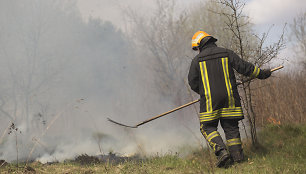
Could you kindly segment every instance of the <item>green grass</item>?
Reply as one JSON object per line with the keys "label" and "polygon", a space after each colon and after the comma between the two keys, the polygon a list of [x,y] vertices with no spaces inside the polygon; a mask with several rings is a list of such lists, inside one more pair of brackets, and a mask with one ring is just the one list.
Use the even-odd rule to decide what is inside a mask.
{"label": "green grass", "polygon": [[117,165],[105,164],[98,164],[82,165],[76,162],[57,163],[50,165],[44,165],[36,162],[29,165],[28,169],[25,169],[24,166],[17,169],[14,164],[10,164],[5,167],[0,168],[1,173],[31,173],[31,170],[35,170],[38,173],[117,173],[124,173],[128,174],[133,173],[171,173],[175,174],[196,173],[265,173],[306,173],[306,125],[283,125],[279,126],[273,125],[268,125],[258,134],[260,145],[255,148],[248,143],[244,146],[244,148],[247,160],[242,163],[234,165],[227,169],[220,169],[213,166],[216,160],[213,154],[206,149],[202,150],[197,150],[182,159],[175,154],[167,154],[167,155],[151,157],[142,161],[132,161],[121,163]]}

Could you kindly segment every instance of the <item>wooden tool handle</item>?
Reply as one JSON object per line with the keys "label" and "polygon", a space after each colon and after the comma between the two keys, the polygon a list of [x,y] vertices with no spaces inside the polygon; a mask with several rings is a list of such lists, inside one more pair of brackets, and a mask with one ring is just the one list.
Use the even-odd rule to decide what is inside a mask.
{"label": "wooden tool handle", "polygon": [[136,125],[136,127],[140,126],[141,125],[156,119],[160,117],[164,116],[168,114],[181,109],[188,106],[198,102],[201,100],[199,99],[193,101],[178,107],[171,110],[167,112],[161,114],[150,119],[144,121]]}
{"label": "wooden tool handle", "polygon": [[272,72],[276,71],[283,68],[285,66],[280,66],[275,68],[270,70]]}

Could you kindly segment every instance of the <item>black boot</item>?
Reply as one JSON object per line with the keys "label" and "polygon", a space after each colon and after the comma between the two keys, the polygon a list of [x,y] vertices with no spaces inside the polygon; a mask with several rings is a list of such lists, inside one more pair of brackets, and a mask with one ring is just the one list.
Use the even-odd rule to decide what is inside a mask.
{"label": "black boot", "polygon": [[242,149],[241,146],[231,146],[233,147],[229,147],[229,151],[232,158],[235,163],[239,163],[244,161],[244,154]]}
{"label": "black boot", "polygon": [[217,157],[218,161],[216,165],[217,167],[222,168],[222,167],[226,168],[231,162],[230,154],[226,151],[228,150],[223,149],[221,150],[217,153]]}
{"label": "black boot", "polygon": [[231,156],[232,156],[234,162],[239,163],[244,161],[244,155],[242,150],[239,151],[231,152]]}

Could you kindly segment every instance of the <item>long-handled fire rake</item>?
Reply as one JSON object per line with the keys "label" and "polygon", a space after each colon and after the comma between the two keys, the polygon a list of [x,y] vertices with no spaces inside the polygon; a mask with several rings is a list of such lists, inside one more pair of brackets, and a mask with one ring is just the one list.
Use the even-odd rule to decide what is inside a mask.
{"label": "long-handled fire rake", "polygon": [[[164,116],[171,113],[186,107],[196,103],[200,101],[200,99],[196,99],[198,100],[195,100],[186,104],[180,106],[171,110],[161,114],[153,117],[137,124],[133,126],[129,126],[115,121],[109,118],[107,118],[108,120],[109,121],[118,125],[130,128],[137,128],[142,125],[152,121],[156,119]],[[236,85],[240,85],[247,82],[252,80],[254,78],[250,78],[250,79],[245,80],[236,84]],[[271,68],[271,72],[273,72],[283,68],[283,66],[279,66],[279,67],[272,69]]]}

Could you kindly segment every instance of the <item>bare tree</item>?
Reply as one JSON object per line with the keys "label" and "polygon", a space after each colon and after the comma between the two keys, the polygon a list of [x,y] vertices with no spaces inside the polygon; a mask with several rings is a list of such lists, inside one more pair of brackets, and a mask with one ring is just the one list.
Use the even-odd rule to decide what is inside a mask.
{"label": "bare tree", "polygon": [[[283,34],[281,35],[279,40],[275,43],[264,47],[268,34],[268,32],[264,33],[262,37],[258,37],[257,35],[252,35],[250,31],[251,27],[250,26],[249,17],[245,16],[243,12],[245,3],[239,0],[218,0],[218,2],[228,9],[228,12],[218,13],[226,18],[226,29],[230,31],[233,40],[232,43],[234,43],[232,49],[243,59],[253,63],[257,66],[261,67],[268,64],[272,60],[276,58],[280,51],[284,46]],[[259,142],[257,141],[256,124],[256,114],[254,111],[254,105],[252,101],[252,81],[246,82],[248,83],[243,83],[240,89],[242,93],[242,103],[244,107],[246,117],[248,118],[252,140],[253,145],[255,145]],[[240,76],[240,81],[244,77]],[[251,40],[256,39],[252,43]]]}
{"label": "bare tree", "polygon": [[156,88],[161,95],[171,100],[174,104],[178,105],[182,104],[182,100],[186,97],[185,89],[181,87],[184,86],[184,77],[186,76],[189,64],[186,54],[190,41],[187,36],[186,27],[186,23],[187,17],[185,13],[177,14],[175,1],[171,0],[166,1],[156,0],[156,10],[151,18],[149,19],[142,18],[139,14],[129,11],[130,19],[134,22],[135,26],[132,37],[137,40],[135,44],[139,46],[146,51],[143,56],[146,57],[147,64],[147,68],[149,68],[153,74],[154,82]]}

